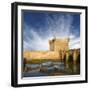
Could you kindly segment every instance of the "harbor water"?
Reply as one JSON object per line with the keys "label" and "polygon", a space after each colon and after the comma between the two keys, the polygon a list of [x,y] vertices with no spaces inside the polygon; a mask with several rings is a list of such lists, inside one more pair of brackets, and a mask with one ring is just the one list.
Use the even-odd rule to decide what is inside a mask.
{"label": "harbor water", "polygon": [[57,76],[60,75],[58,76],[67,75],[79,75],[80,73],[80,63],[73,64],[75,63],[72,62],[64,63],[66,62],[58,62],[46,61],[48,62],[44,62],[39,64],[26,64],[25,66],[26,70],[23,71],[22,74],[23,77],[33,77],[48,76]]}

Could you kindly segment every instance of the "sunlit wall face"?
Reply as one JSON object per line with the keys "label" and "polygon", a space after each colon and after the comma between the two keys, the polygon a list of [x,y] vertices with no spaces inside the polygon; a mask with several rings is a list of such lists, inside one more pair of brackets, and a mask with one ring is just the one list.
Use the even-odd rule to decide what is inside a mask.
{"label": "sunlit wall face", "polygon": [[44,51],[49,50],[49,40],[50,40],[55,37],[58,38],[70,38],[69,44],[69,48],[71,49],[76,48],[80,48],[80,14],[78,13],[68,13],[58,12],[54,12],[38,11],[22,11],[22,19],[23,23],[22,21],[23,38],[23,50],[32,50],[36,51],[34,50]]}

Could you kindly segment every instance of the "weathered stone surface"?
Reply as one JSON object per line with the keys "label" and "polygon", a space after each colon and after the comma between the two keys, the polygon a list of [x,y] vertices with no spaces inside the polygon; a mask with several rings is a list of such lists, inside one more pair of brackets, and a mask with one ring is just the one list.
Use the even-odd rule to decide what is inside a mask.
{"label": "weathered stone surface", "polygon": [[34,59],[60,59],[60,56],[58,51],[42,51],[44,52],[40,51],[28,51],[24,52],[24,58],[29,59],[27,60]]}
{"label": "weathered stone surface", "polygon": [[50,51],[54,51],[67,50],[69,49],[69,45],[68,42],[69,44],[69,39],[67,38],[63,38],[65,39],[55,39],[49,40]]}

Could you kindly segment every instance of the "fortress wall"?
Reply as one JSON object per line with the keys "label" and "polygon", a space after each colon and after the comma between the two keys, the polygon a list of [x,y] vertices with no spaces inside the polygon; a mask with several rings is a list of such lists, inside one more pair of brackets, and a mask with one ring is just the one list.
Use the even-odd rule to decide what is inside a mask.
{"label": "fortress wall", "polygon": [[50,51],[25,51],[23,52],[23,56],[27,61],[34,60],[39,60],[37,61],[42,60],[46,60],[44,59],[51,60],[59,60],[63,61],[64,59],[65,57],[66,59],[66,61],[67,63],[70,58],[70,54],[73,58],[73,61],[77,62],[75,61],[77,60],[79,53],[80,55],[80,49],[71,49],[70,51],[69,46],[68,42],[69,44],[69,39],[51,39],[53,40],[49,40]]}
{"label": "fortress wall", "polygon": [[26,60],[37,59],[60,59],[60,53],[57,51],[42,51],[44,52],[40,51],[27,51],[29,52],[24,52],[23,54],[24,58],[28,59]]}
{"label": "fortress wall", "polygon": [[46,60],[44,59],[51,60],[59,60],[63,61],[65,56],[66,60],[66,62],[68,62],[70,54],[71,56],[72,54],[73,60],[74,61],[76,62],[77,60],[77,58],[80,53],[80,49],[71,49],[73,50],[65,51],[24,51],[23,56],[27,61],[29,61],[33,59],[34,60],[35,59],[36,60],[40,60],[38,59],[42,60]]}

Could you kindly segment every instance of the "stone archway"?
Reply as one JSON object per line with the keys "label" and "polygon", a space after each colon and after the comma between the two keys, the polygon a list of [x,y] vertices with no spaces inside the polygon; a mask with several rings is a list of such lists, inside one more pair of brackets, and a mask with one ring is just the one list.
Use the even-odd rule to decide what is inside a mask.
{"label": "stone archway", "polygon": [[73,55],[71,54],[70,53],[68,62],[71,63],[73,62]]}
{"label": "stone archway", "polygon": [[65,64],[66,61],[66,54],[64,54],[64,59],[63,60]]}
{"label": "stone archway", "polygon": [[27,70],[26,69],[26,58],[24,58],[23,61],[23,71]]}
{"label": "stone archway", "polygon": [[76,63],[79,63],[80,65],[80,54],[78,54]]}

